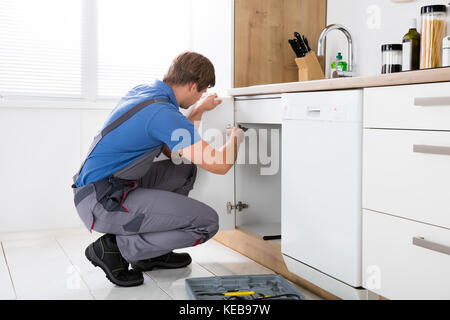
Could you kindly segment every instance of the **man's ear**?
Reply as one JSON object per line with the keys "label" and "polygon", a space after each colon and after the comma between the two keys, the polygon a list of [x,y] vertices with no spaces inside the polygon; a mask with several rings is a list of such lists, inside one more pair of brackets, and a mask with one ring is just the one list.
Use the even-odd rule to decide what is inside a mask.
{"label": "man's ear", "polygon": [[189,91],[191,92],[195,91],[197,94],[198,90],[198,84],[195,82],[191,82],[189,85]]}

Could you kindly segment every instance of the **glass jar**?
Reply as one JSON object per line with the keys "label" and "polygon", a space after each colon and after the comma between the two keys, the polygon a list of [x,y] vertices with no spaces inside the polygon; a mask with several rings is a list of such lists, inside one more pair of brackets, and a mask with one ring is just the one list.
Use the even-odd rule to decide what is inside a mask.
{"label": "glass jar", "polygon": [[443,45],[442,53],[443,51],[442,58],[442,67],[450,67],[450,35],[446,37],[444,37],[442,47]]}
{"label": "glass jar", "polygon": [[384,74],[388,73],[401,72],[402,70],[402,44],[385,44],[381,46],[382,54],[382,69],[381,73]]}
{"label": "glass jar", "polygon": [[441,67],[442,59],[442,43],[443,39],[446,34],[446,27],[447,9],[445,5],[429,5],[421,8],[421,17],[422,21],[421,26],[421,48],[420,69]]}

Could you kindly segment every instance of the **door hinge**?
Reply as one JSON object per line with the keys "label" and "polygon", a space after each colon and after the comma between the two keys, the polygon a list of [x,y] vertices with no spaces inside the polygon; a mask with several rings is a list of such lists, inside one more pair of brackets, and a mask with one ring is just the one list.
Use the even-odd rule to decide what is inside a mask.
{"label": "door hinge", "polygon": [[231,202],[227,202],[226,207],[227,205],[227,213],[229,213],[230,214],[233,209],[237,209],[238,211],[242,211],[242,209],[250,207],[247,205],[249,204],[242,203],[240,200],[237,205],[232,205],[232,203]]}

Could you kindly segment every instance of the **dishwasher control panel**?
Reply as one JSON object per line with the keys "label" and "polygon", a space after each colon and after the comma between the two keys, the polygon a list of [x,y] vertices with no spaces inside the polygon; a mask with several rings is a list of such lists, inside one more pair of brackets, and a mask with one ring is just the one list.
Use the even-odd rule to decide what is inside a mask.
{"label": "dishwasher control panel", "polygon": [[290,93],[282,95],[282,101],[283,111],[282,120],[306,120],[329,121],[362,122],[362,90],[346,90],[344,91],[306,92],[304,93]]}

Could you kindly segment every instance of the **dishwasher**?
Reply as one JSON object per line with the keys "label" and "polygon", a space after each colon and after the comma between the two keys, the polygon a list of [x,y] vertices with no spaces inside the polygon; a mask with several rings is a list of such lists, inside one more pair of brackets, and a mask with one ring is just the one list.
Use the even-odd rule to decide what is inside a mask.
{"label": "dishwasher", "polygon": [[282,94],[283,115],[282,120],[283,135],[282,140],[282,175],[281,179],[282,191],[281,203],[282,253],[287,266],[290,271],[343,299],[364,299],[368,292],[362,288],[362,259],[361,255],[362,205],[361,193],[362,183],[362,90],[349,90]]}

